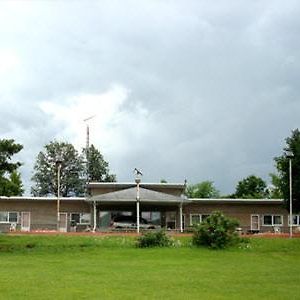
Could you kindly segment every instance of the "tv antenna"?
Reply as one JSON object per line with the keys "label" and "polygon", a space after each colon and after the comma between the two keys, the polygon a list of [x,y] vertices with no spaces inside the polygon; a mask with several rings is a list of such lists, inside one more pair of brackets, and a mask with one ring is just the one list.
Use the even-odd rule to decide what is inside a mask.
{"label": "tv antenna", "polygon": [[88,121],[89,121],[95,117],[97,115],[93,115],[83,120],[86,124],[86,170],[87,182],[88,185],[89,181],[89,155],[90,141],[89,143],[90,138],[89,129],[89,125]]}

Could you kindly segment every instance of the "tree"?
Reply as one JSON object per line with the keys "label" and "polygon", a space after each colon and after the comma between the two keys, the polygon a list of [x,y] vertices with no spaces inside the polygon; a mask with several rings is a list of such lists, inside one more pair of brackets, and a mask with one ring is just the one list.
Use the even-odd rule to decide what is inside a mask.
{"label": "tree", "polygon": [[286,138],[286,145],[283,150],[283,154],[280,156],[274,158],[276,166],[278,172],[278,176],[280,180],[278,184],[280,190],[285,200],[286,207],[289,208],[289,192],[290,194],[289,185],[289,156],[292,155],[292,189],[293,193],[292,197],[293,201],[293,209],[296,213],[300,211],[300,149],[300,132],[298,128],[292,131],[291,136]]}
{"label": "tree", "polygon": [[282,199],[283,197],[283,195],[280,188],[281,183],[281,179],[280,178],[277,174],[271,173],[270,172],[271,182],[271,186],[268,187],[268,189],[269,197],[272,199]]}
{"label": "tree", "polygon": [[189,198],[216,198],[220,197],[219,191],[214,187],[214,183],[211,181],[204,181],[193,185],[189,185],[186,190],[186,193]]}
{"label": "tree", "polygon": [[85,169],[83,158],[74,147],[71,143],[53,141],[44,146],[44,151],[42,151],[38,154],[34,168],[34,174],[32,179],[35,183],[31,190],[32,194],[35,196],[57,195],[57,175],[58,169],[56,165],[57,159],[61,160],[60,183],[60,193],[62,197],[75,196],[82,196],[84,193],[85,181],[86,181],[84,169]]}
{"label": "tree", "polygon": [[1,139],[0,142],[0,195],[7,196],[15,196],[22,195],[24,192],[20,175],[17,170],[21,166],[21,162],[12,162],[11,160],[13,155],[21,151],[24,147],[20,144],[18,144],[12,139]]}
{"label": "tree", "polygon": [[[115,182],[116,180],[116,175],[112,174],[109,174],[109,163],[104,160],[103,156],[98,149],[95,148],[93,144],[89,147],[88,156],[87,154],[88,160],[88,167],[89,181],[104,182]],[[86,149],[84,149],[82,153],[86,154]]]}
{"label": "tree", "polygon": [[266,184],[264,180],[259,177],[252,175],[251,175],[247,177],[238,182],[234,196],[236,198],[246,198],[253,199],[262,198],[266,198],[267,196]]}

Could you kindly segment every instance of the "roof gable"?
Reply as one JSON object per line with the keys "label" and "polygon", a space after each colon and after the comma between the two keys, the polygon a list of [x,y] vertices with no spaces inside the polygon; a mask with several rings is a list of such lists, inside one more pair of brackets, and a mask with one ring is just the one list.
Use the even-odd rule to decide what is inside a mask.
{"label": "roof gable", "polygon": [[[101,201],[105,202],[110,201],[122,201],[127,202],[127,201],[131,202],[136,201],[137,194],[137,190],[135,186],[130,188],[113,192],[97,195],[87,199],[89,201]],[[140,197],[139,197],[141,202],[156,201],[161,202],[180,202],[184,199],[183,198],[176,196],[168,194],[147,189],[140,187],[139,191],[140,193]]]}

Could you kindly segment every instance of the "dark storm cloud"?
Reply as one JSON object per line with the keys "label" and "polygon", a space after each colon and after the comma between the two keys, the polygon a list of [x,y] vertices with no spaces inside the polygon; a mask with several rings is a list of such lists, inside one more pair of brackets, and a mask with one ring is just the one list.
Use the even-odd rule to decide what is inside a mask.
{"label": "dark storm cloud", "polygon": [[[157,181],[163,178],[173,181],[183,181],[186,177],[190,183],[208,179],[213,180],[222,192],[232,192],[237,181],[250,174],[256,174],[266,179],[273,170],[273,157],[280,153],[285,138],[293,128],[299,127],[299,50],[300,42],[298,38],[300,26],[299,15],[300,6],[295,0],[284,3],[280,1],[183,1],[92,1],[85,3],[81,1],[41,2],[32,1],[18,6],[4,2],[3,7],[5,11],[0,22],[0,49],[14,50],[20,61],[10,75],[0,82],[1,126],[1,136],[12,136],[25,145],[22,158],[26,161],[23,171],[27,181],[36,155],[43,145],[59,135],[68,125],[61,120],[55,120],[39,108],[41,101],[48,101],[67,106],[66,99],[83,94],[100,94],[106,92],[115,82],[129,90],[128,96],[119,108],[119,113],[127,116],[128,125],[119,123],[118,119],[110,121],[112,133],[111,140],[104,145],[100,136],[93,140],[104,152],[119,180],[132,180],[131,170],[136,166],[143,169],[146,181]],[[139,135],[133,127],[135,116],[138,120],[135,125],[143,128]],[[123,146],[115,140],[118,136],[122,137]],[[147,113],[141,115],[138,106]]]}

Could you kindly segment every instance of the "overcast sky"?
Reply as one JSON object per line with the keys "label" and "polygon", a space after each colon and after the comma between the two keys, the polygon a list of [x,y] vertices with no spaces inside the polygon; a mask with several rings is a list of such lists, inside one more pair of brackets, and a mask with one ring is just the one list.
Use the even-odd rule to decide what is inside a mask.
{"label": "overcast sky", "polygon": [[111,171],[117,175],[118,181],[133,181],[133,168],[138,167],[144,172],[143,182],[158,182],[163,178],[170,182],[183,182],[186,178],[190,184],[211,179],[223,194],[234,192],[237,181],[253,173],[269,181],[269,172],[275,172],[273,157],[281,154],[285,138],[291,134],[291,129],[300,128],[300,1],[233,1],[123,1],[24,1],[1,1],[0,3],[0,138],[12,138],[25,146],[18,158],[25,164],[21,169],[23,181],[29,194],[35,158],[44,145],[53,140],[72,142],[80,150],[85,144],[85,124],[82,120],[96,113],[96,118],[90,121],[90,141],[98,147],[110,164]]}

